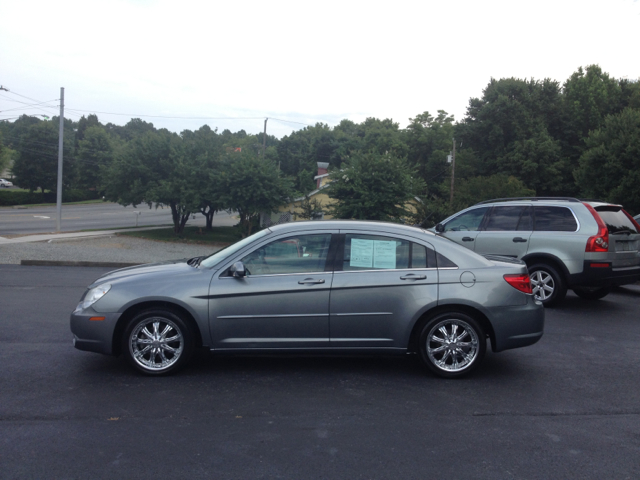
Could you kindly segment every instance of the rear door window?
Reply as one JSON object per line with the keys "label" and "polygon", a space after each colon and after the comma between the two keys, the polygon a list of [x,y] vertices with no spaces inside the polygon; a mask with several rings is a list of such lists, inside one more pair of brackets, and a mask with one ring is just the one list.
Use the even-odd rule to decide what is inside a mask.
{"label": "rear door window", "polygon": [[562,231],[573,232],[577,230],[578,226],[575,217],[570,209],[565,207],[547,206],[534,206],[534,231]]}
{"label": "rear door window", "polygon": [[420,268],[435,268],[435,252],[421,245],[402,239],[392,237],[352,234],[345,234],[342,271]]}
{"label": "rear door window", "polygon": [[599,207],[595,209],[606,225],[610,234],[619,233],[630,233],[635,234],[640,233],[629,217],[625,214],[624,210],[618,207],[612,207],[608,206],[604,207]]}

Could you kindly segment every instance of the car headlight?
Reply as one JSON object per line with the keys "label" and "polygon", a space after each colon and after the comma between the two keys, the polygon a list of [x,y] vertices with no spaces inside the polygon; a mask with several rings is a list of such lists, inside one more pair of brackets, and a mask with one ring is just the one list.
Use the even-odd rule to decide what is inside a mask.
{"label": "car headlight", "polygon": [[85,309],[92,305],[105,295],[106,295],[111,288],[111,284],[104,284],[93,288],[87,292],[83,300],[77,305],[76,311]]}

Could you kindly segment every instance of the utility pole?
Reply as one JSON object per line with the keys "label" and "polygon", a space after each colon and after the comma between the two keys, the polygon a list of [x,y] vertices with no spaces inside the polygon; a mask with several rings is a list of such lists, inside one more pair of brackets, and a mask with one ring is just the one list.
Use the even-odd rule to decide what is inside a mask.
{"label": "utility pole", "polygon": [[266,136],[267,124],[268,118],[265,118],[264,125],[263,148],[262,146],[262,158],[264,161],[265,156],[266,140]]}
{"label": "utility pole", "polygon": [[59,129],[59,140],[58,163],[57,186],[56,218],[56,233],[59,233],[61,229],[61,214],[62,192],[63,162],[63,144],[64,122],[64,88],[61,86],[60,108]]}
{"label": "utility pole", "polygon": [[453,202],[454,191],[454,187],[455,165],[455,149],[456,147],[455,142],[455,138],[453,138],[452,162],[451,180],[450,197],[450,206],[452,206]]}

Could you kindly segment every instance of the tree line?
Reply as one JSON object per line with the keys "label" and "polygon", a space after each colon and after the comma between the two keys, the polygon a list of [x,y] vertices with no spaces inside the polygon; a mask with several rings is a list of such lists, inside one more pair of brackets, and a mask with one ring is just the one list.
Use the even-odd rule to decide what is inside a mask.
{"label": "tree line", "polygon": [[[391,119],[368,118],[360,124],[346,119],[333,127],[321,123],[306,127],[280,139],[225,130],[221,133],[206,126],[177,134],[136,118],[124,125],[102,124],[94,114],[75,122],[65,119],[65,164],[64,187],[92,191],[125,205],[170,205],[176,232],[180,232],[191,213],[199,211],[206,215],[209,227],[215,211],[230,209],[238,211],[245,234],[249,234],[260,211],[274,211],[280,205],[315,189],[316,162],[329,162],[332,181],[327,193],[336,201],[329,212],[340,218],[375,219],[431,224],[460,209],[489,198],[523,196],[579,196],[621,203],[634,214],[640,211],[640,115],[640,82],[612,78],[596,65],[578,69],[565,81],[507,78],[490,80],[480,98],[470,98],[465,117],[458,122],[445,111],[418,113],[404,129]],[[0,122],[0,160],[13,163],[12,172],[16,184],[30,190],[55,190],[59,118],[42,120],[24,115],[14,122]],[[446,161],[456,140],[454,196],[451,204],[451,165]],[[408,211],[404,205],[413,199],[418,211]]]}

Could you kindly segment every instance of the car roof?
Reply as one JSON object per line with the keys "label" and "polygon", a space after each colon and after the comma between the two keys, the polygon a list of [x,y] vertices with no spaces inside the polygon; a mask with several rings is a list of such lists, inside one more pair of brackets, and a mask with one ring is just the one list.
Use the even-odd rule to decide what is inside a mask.
{"label": "car roof", "polygon": [[374,230],[399,233],[412,234],[423,234],[434,235],[433,233],[416,226],[412,226],[388,222],[376,221],[344,220],[319,220],[314,221],[304,221],[284,223],[269,227],[270,230],[275,233],[285,233],[291,231],[296,231],[309,229],[330,230]]}
{"label": "car roof", "polygon": [[585,203],[591,205],[592,207],[607,206],[611,206],[622,207],[622,205],[612,203],[599,200],[585,199],[579,199],[572,197],[516,197],[512,198],[501,198],[483,201],[476,204],[473,206],[478,206],[482,205],[489,206],[507,203],[514,204],[528,204],[533,201],[537,204],[554,204],[565,203],[569,204],[574,203]]}

